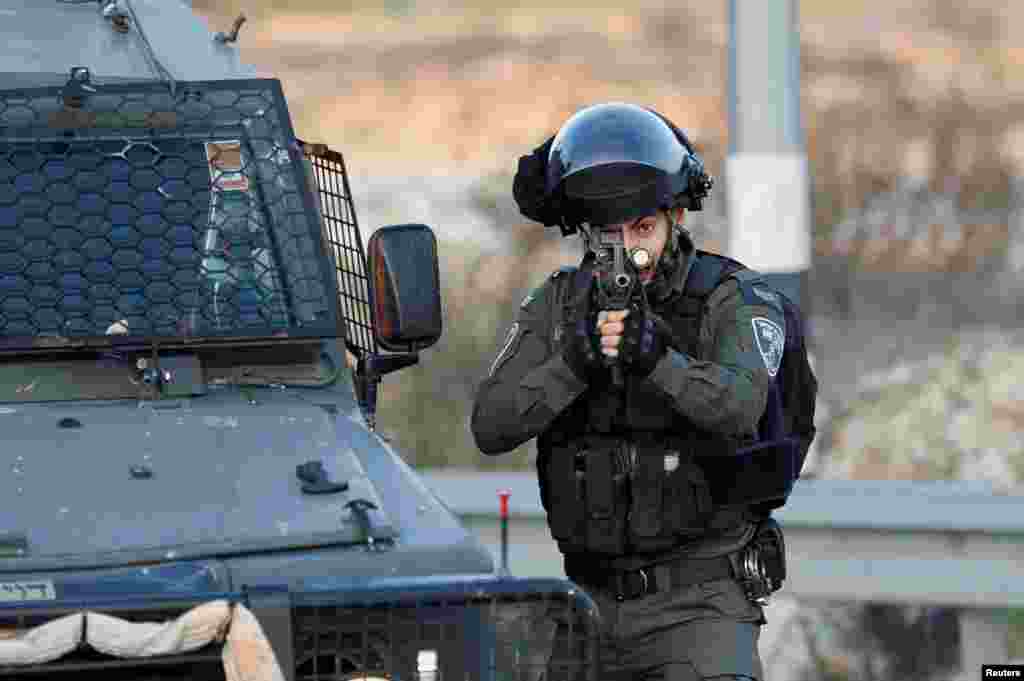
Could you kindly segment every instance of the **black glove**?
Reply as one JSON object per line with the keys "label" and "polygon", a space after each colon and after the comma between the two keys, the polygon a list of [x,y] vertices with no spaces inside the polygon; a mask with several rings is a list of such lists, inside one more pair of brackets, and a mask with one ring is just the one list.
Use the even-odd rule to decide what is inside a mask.
{"label": "black glove", "polygon": [[596,327],[596,313],[592,312],[590,301],[591,296],[589,290],[580,296],[575,305],[572,315],[563,321],[562,357],[577,378],[589,384],[609,372],[603,360],[603,356],[600,351],[599,336]]}
{"label": "black glove", "polygon": [[654,315],[641,307],[633,306],[624,321],[623,337],[619,347],[619,357],[626,373],[643,378],[648,376],[667,351],[666,339]]}
{"label": "black glove", "polygon": [[555,136],[552,136],[530,154],[520,157],[513,185],[513,194],[522,215],[546,226],[560,225],[560,213],[557,207],[546,198],[546,176],[548,155]]}

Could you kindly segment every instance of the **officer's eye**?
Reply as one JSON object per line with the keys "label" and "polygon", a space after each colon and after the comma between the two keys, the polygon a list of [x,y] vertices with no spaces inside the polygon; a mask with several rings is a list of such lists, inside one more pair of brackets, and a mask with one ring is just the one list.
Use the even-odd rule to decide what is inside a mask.
{"label": "officer's eye", "polygon": [[651,222],[647,222],[643,223],[640,223],[636,228],[640,233],[644,234],[648,234],[652,232],[655,227],[655,223]]}

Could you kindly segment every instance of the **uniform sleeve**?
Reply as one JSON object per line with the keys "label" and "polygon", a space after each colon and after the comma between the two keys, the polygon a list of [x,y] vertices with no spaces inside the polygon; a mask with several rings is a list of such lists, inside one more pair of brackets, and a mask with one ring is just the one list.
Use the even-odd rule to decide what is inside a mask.
{"label": "uniform sleeve", "polygon": [[541,432],[587,388],[586,384],[578,380],[563,360],[560,352],[551,352],[551,337],[554,322],[550,317],[550,298],[553,294],[553,282],[550,278],[545,284],[525,299],[490,368],[488,376],[480,384],[475,397],[470,427],[478,448],[485,454],[493,455],[510,451]]}
{"label": "uniform sleeve", "polygon": [[708,310],[703,319],[700,344],[705,361],[670,349],[648,378],[671,400],[675,409],[701,427],[723,435],[743,438],[753,436],[765,407],[770,382],[778,369],[785,337],[785,322],[780,303],[769,291],[762,289],[757,302],[746,299],[735,281],[731,280],[718,288],[708,300]]}

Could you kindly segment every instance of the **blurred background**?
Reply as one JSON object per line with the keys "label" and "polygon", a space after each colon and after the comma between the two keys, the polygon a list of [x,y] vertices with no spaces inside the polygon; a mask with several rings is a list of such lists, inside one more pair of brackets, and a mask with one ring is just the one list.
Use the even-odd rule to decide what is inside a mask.
{"label": "blurred background", "polygon": [[[821,389],[818,444],[804,474],[816,478],[988,481],[996,492],[1015,492],[1024,474],[1024,276],[1024,49],[1016,39],[1024,25],[1024,4],[992,0],[800,0],[801,106],[811,178],[813,241],[808,313]],[[623,3],[606,0],[466,0],[441,3],[424,0],[245,0],[193,0],[212,30],[224,30],[242,9],[250,18],[239,39],[243,59],[282,81],[300,137],[327,143],[345,154],[364,238],[382,224],[425,221],[439,237],[446,320],[443,339],[412,368],[384,378],[380,423],[416,467],[530,471],[535,453],[532,443],[500,458],[485,458],[476,450],[468,426],[472,398],[523,296],[560,265],[578,262],[581,245],[520,217],[510,193],[517,159],[551,135],[572,112],[597,101],[624,100],[654,107],[688,131],[714,176],[722,177],[727,148],[728,27],[727,0]],[[943,609],[874,604],[835,604],[794,608],[776,634],[777,647],[803,651],[769,680],[937,679],[955,663],[956,619]],[[688,216],[699,248],[726,251],[726,186],[720,181],[703,213]],[[1011,610],[1011,653],[1024,658],[1024,616]]]}

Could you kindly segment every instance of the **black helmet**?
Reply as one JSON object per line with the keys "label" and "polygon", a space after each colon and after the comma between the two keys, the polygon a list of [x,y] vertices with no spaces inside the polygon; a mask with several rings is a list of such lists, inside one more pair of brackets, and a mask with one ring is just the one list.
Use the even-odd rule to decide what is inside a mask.
{"label": "black helmet", "polygon": [[711,179],[704,171],[703,163],[682,131],[658,113],[636,105],[621,103],[606,103],[588,107],[576,113],[561,127],[551,144],[547,165],[545,188],[546,198],[559,208],[563,234],[572,234],[580,224],[607,224],[620,222],[652,213],[659,209],[681,206],[691,210],[701,210],[703,199],[711,188]]}

